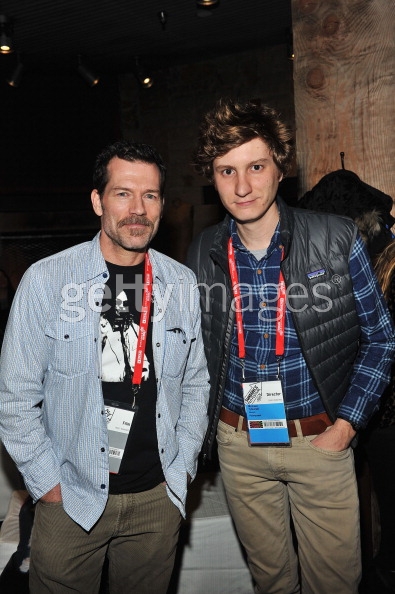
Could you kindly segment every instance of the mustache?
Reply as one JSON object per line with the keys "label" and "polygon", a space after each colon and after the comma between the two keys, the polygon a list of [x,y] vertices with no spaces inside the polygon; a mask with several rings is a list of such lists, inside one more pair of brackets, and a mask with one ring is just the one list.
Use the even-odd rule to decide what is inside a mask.
{"label": "mustache", "polygon": [[143,216],[134,215],[121,220],[118,224],[118,228],[120,228],[123,226],[133,224],[138,224],[153,228],[153,224],[150,220]]}

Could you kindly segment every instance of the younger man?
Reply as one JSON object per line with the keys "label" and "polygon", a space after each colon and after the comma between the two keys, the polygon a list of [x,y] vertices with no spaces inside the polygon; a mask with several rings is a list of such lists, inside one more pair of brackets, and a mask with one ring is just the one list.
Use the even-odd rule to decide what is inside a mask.
{"label": "younger man", "polygon": [[[190,247],[188,263],[196,273],[201,291],[202,327],[211,380],[208,430],[202,452],[209,456],[216,436],[222,475],[232,516],[248,557],[257,592],[265,594],[356,594],[361,573],[358,500],[351,441],[368,421],[388,380],[394,352],[394,329],[355,224],[349,219],[288,208],[278,195],[279,182],[288,171],[293,157],[293,137],[276,111],[258,101],[241,102],[221,101],[203,119],[196,157],[197,170],[213,182],[228,213],[223,223],[205,230]],[[292,518],[298,545],[295,552],[291,527]]]}

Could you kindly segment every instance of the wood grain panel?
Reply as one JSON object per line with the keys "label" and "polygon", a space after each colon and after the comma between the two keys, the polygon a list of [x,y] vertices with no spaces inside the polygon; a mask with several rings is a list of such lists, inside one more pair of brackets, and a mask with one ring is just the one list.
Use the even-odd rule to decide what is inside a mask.
{"label": "wood grain panel", "polygon": [[340,152],[345,152],[345,167],[355,172],[364,181],[395,197],[395,145],[393,139],[395,125],[395,2],[391,0],[292,0],[294,49],[294,78],[297,149],[297,156],[300,182],[299,196],[310,189],[326,174],[341,167]]}

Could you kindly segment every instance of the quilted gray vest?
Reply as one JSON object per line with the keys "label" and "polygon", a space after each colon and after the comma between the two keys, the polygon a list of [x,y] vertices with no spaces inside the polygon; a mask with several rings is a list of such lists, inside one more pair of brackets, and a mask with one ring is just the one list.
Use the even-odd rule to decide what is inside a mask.
{"label": "quilted gray vest", "polygon": [[295,209],[291,212],[280,208],[282,221],[282,235],[286,254],[282,267],[287,289],[287,304],[291,309],[295,326],[298,333],[303,354],[329,416],[334,420],[337,408],[347,391],[353,364],[358,351],[360,330],[348,264],[352,247],[356,238],[357,228],[350,219]]}

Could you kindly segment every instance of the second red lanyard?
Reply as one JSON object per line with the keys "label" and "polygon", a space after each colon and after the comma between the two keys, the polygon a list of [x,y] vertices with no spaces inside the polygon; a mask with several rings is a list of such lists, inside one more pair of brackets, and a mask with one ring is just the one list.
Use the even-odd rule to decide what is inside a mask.
{"label": "second red lanyard", "polygon": [[132,380],[132,385],[141,385],[146,344],[150,317],[150,313],[152,294],[152,267],[147,252],[145,255],[144,282],[144,287],[142,304],[142,308],[140,316],[139,330],[138,335],[135,362]]}

